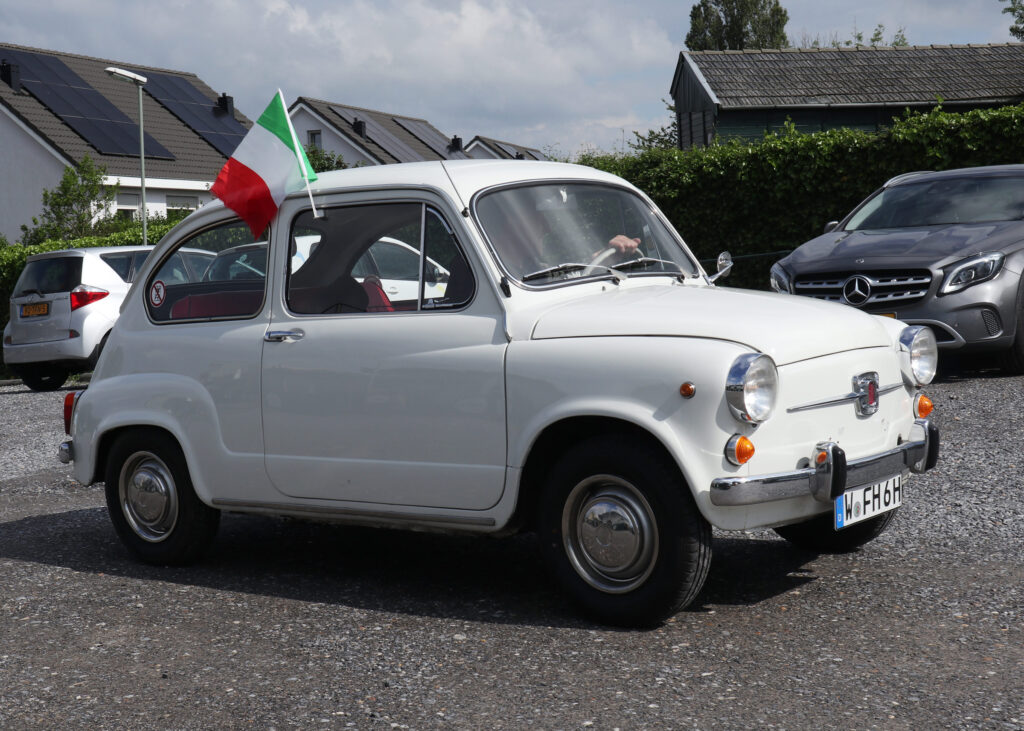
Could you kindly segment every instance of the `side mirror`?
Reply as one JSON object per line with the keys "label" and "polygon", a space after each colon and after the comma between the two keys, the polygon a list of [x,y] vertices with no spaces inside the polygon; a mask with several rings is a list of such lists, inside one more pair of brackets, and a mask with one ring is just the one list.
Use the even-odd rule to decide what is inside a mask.
{"label": "side mirror", "polygon": [[709,277],[709,281],[713,282],[722,277],[727,276],[733,265],[733,261],[731,255],[728,251],[722,251],[717,258],[717,273]]}
{"label": "side mirror", "polygon": [[831,221],[826,223],[824,227],[823,234],[827,234],[836,229],[839,223],[838,221]]}

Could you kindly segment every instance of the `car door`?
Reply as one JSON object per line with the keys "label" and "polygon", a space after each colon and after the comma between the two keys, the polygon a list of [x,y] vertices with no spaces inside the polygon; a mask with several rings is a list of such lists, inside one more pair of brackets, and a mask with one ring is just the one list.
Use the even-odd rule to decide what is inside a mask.
{"label": "car door", "polygon": [[[504,485],[506,444],[503,365],[506,340],[498,303],[492,291],[477,286],[464,250],[438,204],[420,199],[378,197],[353,203],[340,198],[317,217],[295,205],[282,213],[279,225],[291,241],[291,250],[276,252],[277,270],[285,281],[273,303],[272,323],[264,344],[262,401],[266,464],[270,479],[279,491],[291,497],[378,504],[483,510],[496,504]],[[422,263],[416,292],[391,300],[372,277],[357,278],[357,264],[370,247],[386,237],[415,242],[420,261],[434,259],[463,275],[461,283],[449,282],[446,296],[434,297],[425,289]],[[310,237],[319,237],[309,256],[295,269],[297,242],[308,244]]]}

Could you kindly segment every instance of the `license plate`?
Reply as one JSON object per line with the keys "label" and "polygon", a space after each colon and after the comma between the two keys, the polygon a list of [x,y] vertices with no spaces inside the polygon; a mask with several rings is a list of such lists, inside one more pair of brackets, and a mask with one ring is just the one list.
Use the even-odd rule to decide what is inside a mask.
{"label": "license plate", "polygon": [[45,302],[41,303],[26,304],[21,306],[21,317],[27,317],[44,316],[48,314],[49,302]]}
{"label": "license plate", "polygon": [[902,504],[903,475],[896,475],[883,481],[850,489],[835,499],[834,521],[835,529],[838,530],[897,508]]}

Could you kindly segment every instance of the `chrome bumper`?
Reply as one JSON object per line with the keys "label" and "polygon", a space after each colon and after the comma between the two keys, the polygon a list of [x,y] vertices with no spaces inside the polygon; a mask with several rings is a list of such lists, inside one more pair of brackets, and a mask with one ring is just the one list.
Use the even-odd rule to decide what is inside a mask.
{"label": "chrome bumper", "polygon": [[757,504],[810,495],[820,502],[828,503],[848,489],[878,481],[906,471],[921,473],[934,467],[939,453],[939,431],[928,419],[917,419],[912,427],[910,440],[889,451],[878,455],[847,461],[843,450],[833,442],[818,443],[814,453],[823,455],[818,464],[796,471],[749,477],[718,478],[712,481],[710,496],[712,504],[719,506],[740,506]]}
{"label": "chrome bumper", "polygon": [[65,441],[58,446],[58,458],[60,462],[67,464],[73,461],[74,458],[73,441]]}

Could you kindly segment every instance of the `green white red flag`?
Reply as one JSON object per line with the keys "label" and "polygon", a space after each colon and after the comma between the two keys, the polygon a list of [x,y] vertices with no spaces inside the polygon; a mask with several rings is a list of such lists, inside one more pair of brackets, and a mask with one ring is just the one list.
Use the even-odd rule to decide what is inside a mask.
{"label": "green white red flag", "polygon": [[238,214],[248,225],[256,239],[260,238],[266,227],[276,214],[281,202],[288,193],[308,185],[317,178],[302,147],[298,142],[280,91],[276,95],[224,165],[211,189],[212,193]]}

